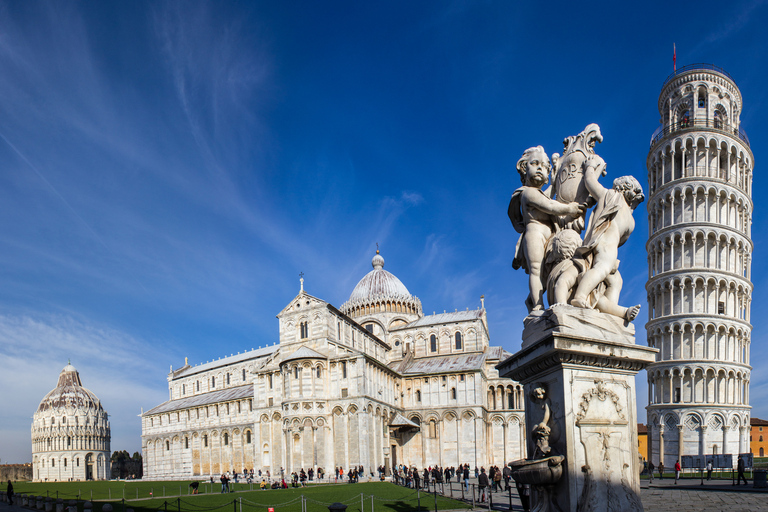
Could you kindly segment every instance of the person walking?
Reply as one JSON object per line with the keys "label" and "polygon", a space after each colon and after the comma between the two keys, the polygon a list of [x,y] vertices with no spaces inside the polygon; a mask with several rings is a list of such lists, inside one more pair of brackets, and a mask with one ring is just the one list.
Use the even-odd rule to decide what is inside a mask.
{"label": "person walking", "polygon": [[465,493],[469,494],[469,484],[470,472],[468,464],[465,464],[463,468],[462,473],[463,478],[465,487]]}
{"label": "person walking", "polygon": [[711,476],[713,469],[713,465],[712,460],[708,460],[706,467],[707,471],[707,480],[711,480]]}
{"label": "person walking", "polygon": [[675,472],[675,484],[676,486],[680,477],[681,469],[681,467],[679,459],[675,462],[674,468]]}
{"label": "person walking", "polygon": [[7,485],[6,494],[8,498],[8,503],[9,505],[13,505],[13,501],[14,493],[13,486],[11,481],[9,478]]}
{"label": "person walking", "polygon": [[648,469],[649,479],[649,483],[653,483],[654,474],[655,466],[652,461],[649,461]]}
{"label": "person walking", "polygon": [[510,490],[511,468],[509,464],[505,464],[504,467],[503,472],[503,476],[505,484],[505,489],[503,490]]}
{"label": "person walking", "polygon": [[745,463],[742,456],[740,455],[738,456],[737,467],[738,474],[737,479],[737,484],[741,486],[741,480],[743,480],[745,485],[748,485],[748,481],[746,479],[744,474],[745,468]]}
{"label": "person walking", "polygon": [[484,467],[481,467],[480,472],[478,479],[478,483],[480,496],[480,502],[487,502],[487,491],[489,484],[489,480]]}

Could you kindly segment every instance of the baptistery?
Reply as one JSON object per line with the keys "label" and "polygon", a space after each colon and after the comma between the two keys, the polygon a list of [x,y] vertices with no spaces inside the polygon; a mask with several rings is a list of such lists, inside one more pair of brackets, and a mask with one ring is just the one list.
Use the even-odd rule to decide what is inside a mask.
{"label": "baptistery", "polygon": [[108,416],[97,396],[83,386],[78,371],[70,364],[64,367],[59,376],[57,386],[43,398],[33,416],[32,431],[33,479],[37,481],[71,481],[108,479],[110,475],[110,428]]}

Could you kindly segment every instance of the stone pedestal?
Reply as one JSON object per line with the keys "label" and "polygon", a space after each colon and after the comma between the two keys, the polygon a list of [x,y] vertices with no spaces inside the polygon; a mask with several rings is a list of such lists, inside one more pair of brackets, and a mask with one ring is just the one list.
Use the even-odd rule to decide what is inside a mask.
{"label": "stone pedestal", "polygon": [[548,456],[565,456],[563,475],[554,484],[537,490],[535,486],[532,498],[535,510],[595,512],[610,511],[633,512],[643,510],[639,495],[640,488],[636,407],[635,374],[655,360],[656,349],[634,345],[634,327],[617,318],[592,310],[563,305],[555,305],[537,317],[526,318],[523,349],[498,365],[500,376],[512,378],[524,384],[528,455],[532,458],[537,442],[543,436],[531,433],[546,423],[550,450]]}

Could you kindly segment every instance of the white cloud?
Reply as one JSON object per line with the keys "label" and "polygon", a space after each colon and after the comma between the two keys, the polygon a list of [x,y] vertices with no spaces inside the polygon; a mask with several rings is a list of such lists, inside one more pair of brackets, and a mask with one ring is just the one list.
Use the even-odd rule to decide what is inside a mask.
{"label": "white cloud", "polygon": [[0,372],[0,389],[12,391],[1,394],[0,407],[4,412],[0,425],[0,458],[7,462],[29,462],[31,458],[31,444],[30,429],[32,417],[40,400],[56,386],[58,375],[69,359],[78,370],[84,386],[96,394],[109,414],[112,433],[112,449],[117,450],[140,451],[140,423],[137,417],[142,407],[147,409],[164,401],[168,398],[163,386],[165,371],[161,363],[172,359],[161,345],[137,339],[108,327],[81,322],[69,316],[53,315],[39,317],[8,315],[0,315],[0,354],[4,371]]}

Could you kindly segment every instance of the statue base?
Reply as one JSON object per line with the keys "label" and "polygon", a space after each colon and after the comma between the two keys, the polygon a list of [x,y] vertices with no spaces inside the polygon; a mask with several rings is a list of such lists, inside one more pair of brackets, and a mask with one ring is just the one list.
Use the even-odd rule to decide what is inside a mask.
{"label": "statue base", "polygon": [[[563,476],[543,492],[532,493],[532,499],[550,501],[533,505],[544,510],[606,512],[611,511],[634,512],[643,510],[639,492],[640,459],[638,451],[635,374],[655,360],[656,349],[634,345],[634,328],[618,318],[595,311],[564,305],[556,305],[537,317],[527,317],[525,327],[523,348],[497,366],[501,376],[514,379],[524,384],[528,453],[533,455],[535,447],[531,429],[545,422],[549,429],[549,456],[565,456]],[[534,397],[534,389],[541,391]]]}

